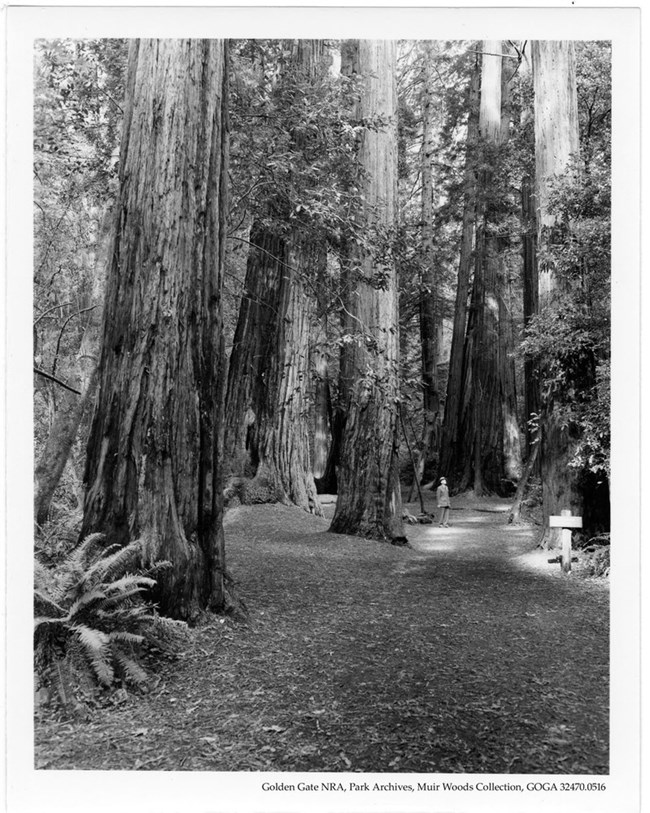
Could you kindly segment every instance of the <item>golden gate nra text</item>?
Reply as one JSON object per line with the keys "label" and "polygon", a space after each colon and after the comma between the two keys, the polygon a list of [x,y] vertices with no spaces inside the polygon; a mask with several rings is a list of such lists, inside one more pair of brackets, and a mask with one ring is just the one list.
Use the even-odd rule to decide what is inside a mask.
{"label": "golden gate nra text", "polygon": [[[362,782],[346,782],[331,781],[318,783],[308,782],[299,782],[295,784],[282,782],[266,782],[262,784],[262,791],[290,792],[294,791],[320,792],[318,791],[333,792],[428,792],[447,791],[454,792],[491,791],[495,792],[524,791],[524,785],[509,783],[479,782],[475,784],[468,783],[434,782],[419,782],[415,784],[404,784],[397,782],[376,783]],[[528,790],[556,790],[555,783],[529,783]]]}

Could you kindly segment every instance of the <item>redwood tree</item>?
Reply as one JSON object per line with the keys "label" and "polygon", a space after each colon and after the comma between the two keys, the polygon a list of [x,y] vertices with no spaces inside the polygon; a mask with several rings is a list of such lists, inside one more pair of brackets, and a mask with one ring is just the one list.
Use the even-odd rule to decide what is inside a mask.
{"label": "redwood tree", "polygon": [[356,240],[348,245],[348,256],[342,271],[345,289],[343,319],[345,332],[341,363],[340,395],[344,403],[345,423],[338,474],[338,499],[331,531],[397,542],[404,540],[397,460],[399,406],[397,284],[395,264],[390,251],[390,238],[395,226],[397,193],[397,106],[395,76],[395,42],[360,40],[346,43],[347,57],[364,84],[357,106],[357,119],[363,124],[357,156],[363,205],[357,216]]}
{"label": "redwood tree", "polygon": [[459,417],[462,397],[464,345],[466,332],[472,256],[476,215],[478,125],[479,118],[480,60],[474,56],[469,92],[466,153],[463,188],[463,213],[459,265],[456,292],[450,357],[439,469],[440,474],[452,478],[452,469],[460,454]]}
{"label": "redwood tree", "polygon": [[138,537],[144,541],[149,560],[168,560],[172,565],[159,576],[157,596],[162,612],[179,618],[194,619],[204,608],[223,609],[225,556],[222,522],[222,440],[223,352],[221,307],[227,171],[226,46],[223,40],[167,40],[133,40],[130,45],[116,222],[107,283],[102,349],[99,367],[99,394],[88,445],[85,477],[86,491],[82,535],[102,531],[109,542],[123,545]]}
{"label": "redwood tree", "polygon": [[[535,148],[538,243],[540,253],[552,245],[559,231],[558,240],[563,239],[562,230],[571,224],[557,222],[551,202],[552,185],[568,169],[570,161],[579,155],[579,132],[574,45],[568,41],[533,41],[532,49],[535,125]],[[582,498],[578,484],[578,471],[570,466],[577,440],[572,427],[561,420],[554,409],[552,393],[547,391],[542,410],[540,463],[543,493],[543,508],[545,519],[566,507],[581,514]],[[561,296],[563,284],[554,271],[553,262],[538,262],[538,306],[540,311],[553,308]],[[549,531],[547,541],[551,548],[557,544],[558,532]]]}
{"label": "redwood tree", "polygon": [[[485,490],[501,492],[507,480],[518,479],[521,467],[512,357],[513,341],[507,294],[506,244],[498,223],[504,214],[504,169],[502,152],[509,125],[503,114],[508,91],[507,74],[503,69],[503,44],[499,41],[485,41],[482,47],[480,105],[478,124],[479,164],[476,175],[476,211],[473,284],[461,365],[458,341],[453,345],[446,419],[447,440],[442,472],[451,478],[454,487],[461,490],[471,486],[479,496]],[[459,281],[455,333],[464,321],[465,278],[459,274]],[[469,246],[464,243],[462,260],[466,258]],[[463,235],[469,242],[471,235]]]}
{"label": "redwood tree", "polygon": [[[245,284],[229,367],[226,407],[226,450],[233,472],[253,475],[252,488],[258,500],[290,502],[318,515],[321,511],[311,468],[308,432],[309,326],[314,304],[305,282],[309,275],[317,274],[326,260],[325,242],[316,225],[294,215],[296,206],[291,193],[294,169],[304,161],[310,138],[300,128],[289,123],[286,133],[288,159],[282,181],[264,204],[264,217],[258,217],[252,226]],[[316,79],[323,63],[324,42],[316,40],[300,40],[289,44],[290,57],[276,88],[278,96],[288,96],[291,103],[293,90],[298,84],[307,85]]]}

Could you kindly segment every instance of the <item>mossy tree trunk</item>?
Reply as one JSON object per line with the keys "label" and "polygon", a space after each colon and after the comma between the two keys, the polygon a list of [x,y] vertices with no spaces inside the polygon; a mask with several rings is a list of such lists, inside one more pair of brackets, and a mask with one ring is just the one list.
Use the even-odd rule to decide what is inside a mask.
{"label": "mossy tree trunk", "polygon": [[82,535],[103,531],[111,543],[125,544],[139,537],[145,541],[149,560],[168,560],[172,566],[158,577],[157,597],[162,613],[185,619],[195,619],[204,609],[223,610],[225,559],[222,519],[222,405],[223,397],[222,280],[225,233],[227,158],[227,98],[226,45],[222,40],[167,40],[134,40],[130,45],[116,222],[107,283],[97,404],[88,445],[85,477],[86,491]]}
{"label": "mossy tree trunk", "polygon": [[390,252],[390,241],[396,222],[397,188],[397,107],[395,73],[395,42],[361,40],[346,44],[357,73],[365,84],[357,108],[357,119],[378,124],[363,130],[357,157],[364,205],[359,215],[359,230],[368,234],[368,239],[351,247],[343,271],[345,289],[345,341],[342,359],[340,391],[346,416],[338,474],[338,499],[331,531],[397,542],[404,540],[397,460],[399,413],[397,281],[395,264]]}

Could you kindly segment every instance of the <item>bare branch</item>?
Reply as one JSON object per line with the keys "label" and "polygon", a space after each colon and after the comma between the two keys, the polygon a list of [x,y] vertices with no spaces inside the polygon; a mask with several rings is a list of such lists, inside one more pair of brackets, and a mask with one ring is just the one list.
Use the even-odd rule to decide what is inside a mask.
{"label": "bare branch", "polygon": [[49,380],[50,380],[64,388],[78,395],[82,395],[81,391],[80,391],[70,386],[66,383],[52,375],[34,366],[33,369],[34,373],[40,375]]}

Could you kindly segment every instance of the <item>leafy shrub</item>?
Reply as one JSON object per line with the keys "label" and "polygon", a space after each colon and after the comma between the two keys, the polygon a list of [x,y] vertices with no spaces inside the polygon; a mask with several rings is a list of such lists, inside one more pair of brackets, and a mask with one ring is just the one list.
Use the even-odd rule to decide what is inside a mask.
{"label": "leafy shrub", "polygon": [[72,697],[71,672],[108,688],[119,682],[143,688],[148,678],[138,658],[144,644],[148,644],[163,649],[173,646],[180,628],[187,634],[186,625],[157,617],[152,604],[146,601],[144,596],[156,584],[153,574],[169,564],[157,563],[149,572],[141,570],[142,544],[137,540],[124,547],[112,546],[106,548],[102,534],[93,534],[54,568],[45,567],[39,560],[35,561],[34,624],[35,671],[40,686],[54,686],[65,706]]}

